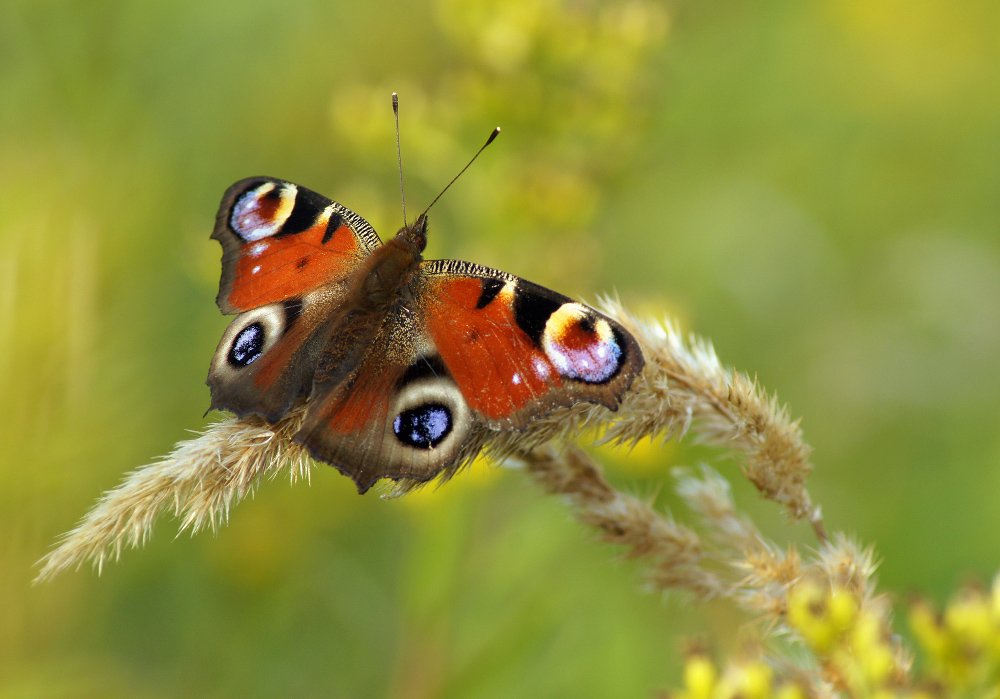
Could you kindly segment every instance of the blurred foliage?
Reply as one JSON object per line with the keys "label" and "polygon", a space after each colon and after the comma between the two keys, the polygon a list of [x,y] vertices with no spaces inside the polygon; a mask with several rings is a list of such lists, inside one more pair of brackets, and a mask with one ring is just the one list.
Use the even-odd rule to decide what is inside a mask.
{"label": "blurred foliage", "polygon": [[[434,210],[429,255],[474,259],[585,298],[617,288],[631,306],[674,315],[714,341],[723,359],[756,374],[803,418],[819,466],[811,488],[831,527],[853,531],[883,555],[882,587],[942,599],[967,575],[986,581],[997,567],[1000,389],[1000,237],[997,223],[1000,164],[1000,6],[989,2],[675,2],[353,3],[62,2],[7,0],[0,7],[0,392],[6,398],[2,426],[0,590],[0,696],[610,696],[634,696],[681,683],[680,638],[693,633],[738,644],[733,612],[638,593],[635,574],[516,473],[483,467],[440,489],[392,503],[358,496],[333,470],[316,470],[312,488],[270,484],[217,535],[172,541],[167,521],[151,544],[98,578],[84,572],[32,589],[32,563],[122,474],[202,425],[207,363],[225,323],[213,304],[220,253],[208,237],[219,195],[231,181],[254,173],[282,176],[330,195],[368,217],[385,238],[400,224],[388,92],[399,90],[408,202],[420,209],[498,123],[504,135]],[[670,465],[719,456],[682,444],[623,456],[614,480],[652,494]],[[777,528],[782,521],[744,486],[736,494]]]}

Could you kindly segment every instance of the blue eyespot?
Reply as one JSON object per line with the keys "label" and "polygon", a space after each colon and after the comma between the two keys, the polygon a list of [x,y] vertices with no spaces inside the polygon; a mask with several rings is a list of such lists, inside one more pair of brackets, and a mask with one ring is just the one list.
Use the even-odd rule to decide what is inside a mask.
{"label": "blue eyespot", "polygon": [[236,338],[228,354],[228,362],[238,368],[247,366],[261,356],[265,339],[263,327],[260,322],[255,322],[242,330]]}
{"label": "blue eyespot", "polygon": [[393,422],[393,430],[398,439],[405,445],[418,449],[431,449],[441,444],[451,431],[453,425],[451,412],[444,404],[430,403],[406,410],[396,416]]}

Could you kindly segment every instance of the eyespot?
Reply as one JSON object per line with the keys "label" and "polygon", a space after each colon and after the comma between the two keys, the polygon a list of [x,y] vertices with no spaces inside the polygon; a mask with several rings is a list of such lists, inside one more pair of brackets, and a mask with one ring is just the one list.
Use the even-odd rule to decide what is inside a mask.
{"label": "eyespot", "polygon": [[452,430],[453,424],[451,411],[447,406],[437,403],[429,403],[405,410],[394,418],[392,427],[395,435],[404,444],[413,448],[427,450],[432,449],[442,443]]}
{"label": "eyespot", "polygon": [[263,326],[260,322],[254,322],[239,332],[232,344],[227,357],[230,364],[236,367],[245,367],[260,357],[263,351],[265,340],[265,334]]}
{"label": "eyespot", "polygon": [[542,339],[542,346],[548,359],[553,363],[561,376],[587,383],[599,384],[607,382],[617,374],[623,363],[623,353],[620,343],[608,321],[595,315],[592,311],[577,303],[566,303],[551,315],[546,323]]}
{"label": "eyespot", "polygon": [[282,302],[267,305],[244,312],[235,318],[228,327],[220,340],[213,358],[210,373],[223,375],[233,379],[245,370],[254,371],[246,368],[269,352],[276,342],[296,323],[306,307],[307,301],[302,298],[293,297]]}
{"label": "eyespot", "polygon": [[235,203],[230,216],[230,228],[246,242],[255,242],[279,233],[293,211],[297,192],[295,184],[266,182],[243,193]]}

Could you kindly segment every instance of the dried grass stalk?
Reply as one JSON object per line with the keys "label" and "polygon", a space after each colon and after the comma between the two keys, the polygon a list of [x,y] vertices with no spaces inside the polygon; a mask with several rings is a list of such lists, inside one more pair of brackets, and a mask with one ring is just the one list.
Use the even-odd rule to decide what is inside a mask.
{"label": "dried grass stalk", "polygon": [[528,471],[550,494],[565,496],[580,521],[599,530],[605,540],[626,547],[629,557],[640,558],[648,565],[650,582],[658,589],[683,589],[702,597],[719,596],[730,598],[755,614],[777,621],[784,612],[787,589],[802,573],[799,557],[794,549],[784,552],[764,538],[755,525],[737,512],[730,497],[728,482],[711,469],[704,469],[699,478],[682,469],[677,491],[699,517],[704,536],[694,529],[679,524],[669,515],[659,513],[646,503],[613,489],[603,477],[600,466],[579,447],[572,446],[559,451],[548,447],[534,450],[521,456]]}
{"label": "dried grass stalk", "polygon": [[581,521],[600,530],[607,541],[626,547],[629,556],[650,561],[650,582],[658,588],[682,588],[704,597],[719,595],[723,585],[716,576],[702,567],[703,553],[701,540],[694,531],[658,513],[648,504],[612,488],[589,456],[576,446],[571,446],[560,452],[550,448],[537,449],[522,456],[530,474],[550,493],[566,496]]}
{"label": "dried grass stalk", "polygon": [[207,527],[213,528],[228,520],[231,505],[245,497],[264,476],[273,477],[286,468],[292,483],[303,477],[308,479],[311,462],[303,449],[290,440],[301,422],[303,411],[299,410],[273,427],[260,419],[227,419],[214,424],[196,438],[180,442],[169,455],[156,462],[143,466],[128,474],[120,485],[106,493],[76,527],[62,536],[57,547],[41,560],[37,581],[43,581],[68,568],[77,568],[89,560],[100,573],[106,561],[119,558],[124,547],[136,547],[146,543],[159,512],[169,508],[181,519],[180,531],[196,532]]}
{"label": "dried grass stalk", "polygon": [[732,499],[729,483],[716,472],[703,466],[698,473],[685,469],[677,469],[677,492],[698,518],[711,544],[711,558],[724,562],[730,567],[729,595],[745,609],[773,622],[779,620],[785,612],[788,588],[803,575],[803,567],[798,552],[793,548],[783,551],[776,545],[766,539],[753,522],[738,512]]}
{"label": "dried grass stalk", "polygon": [[[737,510],[727,481],[707,466],[698,471],[678,469],[678,493],[698,518],[694,528],[678,525],[673,518],[613,489],[602,476],[599,465],[577,446],[558,452],[550,448],[535,450],[523,456],[528,472],[550,493],[566,496],[578,520],[599,530],[606,540],[625,546],[629,555],[648,565],[650,582],[658,589],[681,589],[703,596],[722,597],[732,601],[762,623],[763,640],[777,631],[804,644],[812,654],[812,666],[799,666],[780,654],[768,663],[808,692],[808,696],[869,696],[872,687],[887,685],[902,687],[908,684],[911,659],[899,636],[891,634],[891,606],[887,598],[876,590],[874,575],[876,567],[872,553],[842,535],[821,544],[818,550],[803,556],[794,546],[783,549],[763,535],[753,522]],[[870,678],[870,657],[878,657],[877,683]]]}
{"label": "dried grass stalk", "polygon": [[632,444],[643,438],[659,435],[665,438],[678,436],[690,429],[701,443],[736,451],[743,457],[742,471],[764,496],[783,505],[793,518],[807,518],[822,536],[820,511],[811,502],[804,483],[811,472],[810,448],[803,438],[799,424],[774,397],[766,395],[756,382],[740,372],[724,367],[708,341],[692,336],[686,341],[670,321],[663,324],[641,321],[625,310],[617,300],[604,299],[601,309],[617,320],[636,337],[645,352],[646,366],[640,385],[629,395],[607,432],[608,439]]}

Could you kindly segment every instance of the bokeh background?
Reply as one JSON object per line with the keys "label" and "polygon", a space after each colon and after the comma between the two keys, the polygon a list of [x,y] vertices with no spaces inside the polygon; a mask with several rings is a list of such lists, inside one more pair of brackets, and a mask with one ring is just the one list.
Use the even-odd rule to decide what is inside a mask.
{"label": "bokeh background", "polygon": [[[695,636],[724,651],[737,645],[744,620],[730,609],[642,591],[640,570],[572,521],[564,507],[515,470],[479,466],[443,488],[392,502],[357,495],[349,481],[326,467],[314,470],[312,487],[269,482],[215,535],[174,538],[177,523],[161,519],[152,542],[97,577],[87,569],[32,588],[33,562],[123,475],[207,423],[206,367],[226,322],[214,307],[220,251],[208,238],[221,191],[247,174],[276,174],[328,194],[365,215],[387,237],[401,224],[389,94],[399,90],[408,201],[413,209],[428,201],[498,123],[500,139],[434,210],[428,255],[473,259],[590,300],[614,290],[636,311],[678,318],[685,328],[711,338],[725,361],[757,377],[800,415],[818,467],[810,486],[830,526],[878,547],[884,589],[939,598],[969,579],[989,580],[1000,562],[1000,229],[1000,4],[896,0],[601,2],[584,0],[391,2],[166,2],[5,0],[0,6],[0,610],[0,697],[332,696],[349,697],[646,696],[677,681],[681,639]],[[606,455],[613,482],[686,516],[670,492],[669,467],[708,460],[732,477],[739,501],[779,540],[810,543],[809,534],[757,499],[724,455],[680,444]]]}

